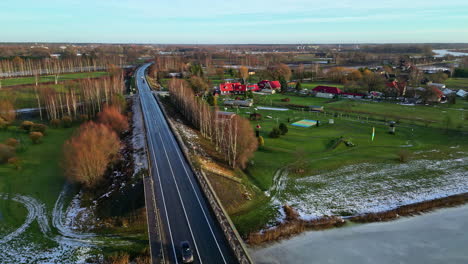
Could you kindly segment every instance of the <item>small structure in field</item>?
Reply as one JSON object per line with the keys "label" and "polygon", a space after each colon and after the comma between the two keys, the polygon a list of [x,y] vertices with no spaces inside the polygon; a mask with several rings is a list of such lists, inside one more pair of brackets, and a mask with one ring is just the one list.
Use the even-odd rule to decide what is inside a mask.
{"label": "small structure in field", "polygon": [[317,125],[317,121],[315,120],[311,120],[303,119],[305,120],[301,120],[293,123],[290,125],[301,127],[307,128],[312,126],[316,126]]}
{"label": "small structure in field", "polygon": [[310,111],[321,112],[325,111],[324,110],[324,107],[322,106],[309,106]]}
{"label": "small structure in field", "polygon": [[232,112],[220,111],[216,111],[216,115],[218,119],[225,120],[232,119],[236,114]]}
{"label": "small structure in field", "polygon": [[253,105],[253,101],[251,100],[227,100],[222,103],[226,106],[234,106],[251,107]]}

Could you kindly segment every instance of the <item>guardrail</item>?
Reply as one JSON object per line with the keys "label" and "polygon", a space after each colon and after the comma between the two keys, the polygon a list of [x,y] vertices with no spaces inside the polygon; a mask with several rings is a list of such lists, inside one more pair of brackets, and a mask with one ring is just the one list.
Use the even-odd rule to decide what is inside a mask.
{"label": "guardrail", "polygon": [[254,264],[243,241],[232,222],[213,188],[203,171],[199,172],[193,167],[187,147],[176,129],[169,118],[157,95],[153,94],[153,95],[169,125],[184,155],[196,177],[202,190],[210,205],[210,207],[222,229],[231,248],[239,263],[242,264]]}

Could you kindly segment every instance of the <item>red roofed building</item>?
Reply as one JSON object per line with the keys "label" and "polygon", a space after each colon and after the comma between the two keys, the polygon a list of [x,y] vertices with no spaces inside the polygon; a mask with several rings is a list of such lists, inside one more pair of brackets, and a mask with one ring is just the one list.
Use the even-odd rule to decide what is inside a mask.
{"label": "red roofed building", "polygon": [[281,85],[279,81],[273,81],[263,80],[258,83],[259,90],[260,89],[267,89],[276,90],[281,89]]}
{"label": "red roofed building", "polygon": [[219,86],[221,94],[225,94],[234,93],[239,90],[239,86],[241,86],[241,83],[232,83],[226,82],[228,83],[221,83]]}
{"label": "red roofed building", "polygon": [[248,86],[247,84],[247,89],[248,91],[252,91],[256,92],[261,90],[257,84],[249,84]]}
{"label": "red roofed building", "polygon": [[221,94],[232,94],[230,93],[238,94],[242,94],[249,90],[254,91],[259,91],[260,89],[257,84],[242,85],[242,84],[238,82],[236,83],[231,83],[227,82],[229,83],[223,83],[219,85],[220,90]]}
{"label": "red roofed building", "polygon": [[339,88],[335,87],[325,86],[316,86],[312,91],[319,93],[319,92],[322,93],[337,94],[341,94],[342,92]]}
{"label": "red roofed building", "polygon": [[397,93],[398,96],[404,96],[406,92],[406,82],[399,82],[395,80],[394,81],[386,83],[386,87],[393,90]]}

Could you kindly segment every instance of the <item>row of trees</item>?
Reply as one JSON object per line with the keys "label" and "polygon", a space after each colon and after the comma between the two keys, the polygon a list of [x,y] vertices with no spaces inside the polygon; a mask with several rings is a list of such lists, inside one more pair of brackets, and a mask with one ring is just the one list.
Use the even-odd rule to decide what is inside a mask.
{"label": "row of trees", "polygon": [[242,118],[236,115],[228,116],[219,114],[216,108],[212,108],[203,100],[199,97],[196,97],[191,87],[186,81],[178,79],[172,79],[169,84],[169,89],[171,96],[171,100],[186,118],[190,122],[200,131],[203,136],[213,142],[217,150],[223,154],[228,164],[234,168],[238,167],[245,168],[249,159],[253,154],[257,148],[257,141],[254,135],[254,132],[248,120]]}
{"label": "row of trees", "polygon": [[[111,102],[115,105],[121,105],[125,103],[124,99],[122,95],[125,88],[124,80],[122,74],[112,74],[114,75],[104,77],[97,79],[84,79],[77,82],[69,82],[65,84],[65,92],[59,92],[53,88],[49,87],[43,87],[39,86],[35,88],[35,92],[37,103],[39,108],[45,108],[48,120],[59,119],[66,116],[77,118],[81,115],[92,116],[101,111],[102,102]],[[41,117],[42,119],[42,110]]]}
{"label": "row of trees", "polygon": [[96,58],[86,57],[80,57],[61,59],[46,58],[44,59],[23,59],[19,57],[15,57],[12,59],[6,59],[0,60],[0,77],[31,76],[46,74],[49,75],[58,75],[63,73],[76,72],[82,72],[102,70],[107,69],[109,65],[122,65],[123,61],[119,56],[105,56]]}

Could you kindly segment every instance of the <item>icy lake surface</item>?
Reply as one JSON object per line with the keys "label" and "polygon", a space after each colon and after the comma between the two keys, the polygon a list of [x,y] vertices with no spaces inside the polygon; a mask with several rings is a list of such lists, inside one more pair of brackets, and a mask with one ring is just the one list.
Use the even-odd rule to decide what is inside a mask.
{"label": "icy lake surface", "polygon": [[256,264],[305,263],[328,263],[365,264],[369,263],[392,264],[396,263],[405,264],[430,264],[441,263],[464,264],[468,263],[468,204],[460,207],[443,209],[417,216],[404,218],[389,222],[353,225],[346,227],[322,231],[311,231],[291,239],[268,245],[264,247],[251,249],[252,256]]}

